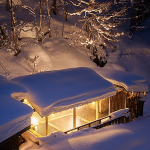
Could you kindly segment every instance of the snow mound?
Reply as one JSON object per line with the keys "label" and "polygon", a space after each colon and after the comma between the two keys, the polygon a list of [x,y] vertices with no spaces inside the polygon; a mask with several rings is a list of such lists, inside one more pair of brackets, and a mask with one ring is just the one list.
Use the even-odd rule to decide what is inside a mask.
{"label": "snow mound", "polygon": [[[11,97],[11,94],[16,92],[20,93],[19,92],[27,93],[27,90],[23,87],[22,86],[7,80],[5,77],[1,76],[0,77],[0,96],[4,96],[3,95],[10,97],[9,96]],[[1,98],[1,103],[3,101]]]}
{"label": "snow mound", "polygon": [[47,55],[42,47],[43,46],[41,46],[35,42],[30,41],[30,43],[27,39],[23,39],[22,43],[23,42],[27,44],[24,44],[24,45],[21,50],[22,50],[20,54],[18,56],[19,62],[21,63],[25,62],[24,63],[28,64],[29,68],[30,66],[30,71],[33,73],[41,72],[44,71],[51,70],[52,66],[51,60],[50,59],[48,55]]}
{"label": "snow mound", "polygon": [[43,40],[43,45],[45,48],[46,53],[48,54],[53,65],[52,66],[52,70],[60,70],[69,68],[86,67],[96,67],[96,65],[90,58],[87,53],[87,49],[84,47],[80,45],[80,46],[76,44],[69,38],[59,37],[55,37],[55,36],[51,38],[48,37]]}
{"label": "snow mound", "polygon": [[9,81],[5,78],[1,76],[0,77],[0,119],[1,117],[0,124],[0,142],[1,142],[15,134],[20,131],[27,127],[31,124],[30,118],[33,111],[31,108],[24,104],[16,100],[11,97],[11,94],[15,92],[22,92],[26,93],[27,91],[26,89],[19,85],[11,82]]}
{"label": "snow mound", "polygon": [[94,70],[101,76],[112,83],[116,85],[124,87],[127,91],[136,92],[148,92],[148,85],[146,83],[146,79],[144,77],[131,73],[124,71],[119,70],[115,70],[103,68],[99,69],[100,68],[93,68],[93,70]]}
{"label": "snow mound", "polygon": [[20,29],[19,38],[31,38],[36,39],[37,37],[37,29],[31,24],[27,24],[22,28]]}
{"label": "snow mound", "polygon": [[111,119],[120,118],[118,117],[124,116],[128,117],[129,115],[128,111],[129,113],[129,108],[125,108],[127,109],[121,109],[110,114],[111,115]]}

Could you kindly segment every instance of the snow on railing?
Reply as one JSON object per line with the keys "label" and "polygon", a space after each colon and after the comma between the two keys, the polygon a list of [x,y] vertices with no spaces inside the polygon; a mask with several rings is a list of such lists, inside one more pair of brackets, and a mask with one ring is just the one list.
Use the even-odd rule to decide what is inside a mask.
{"label": "snow on railing", "polygon": [[[111,115],[109,115],[107,116],[94,121],[83,125],[81,126],[79,126],[77,127],[64,132],[64,134],[70,133],[74,131],[77,131],[91,127],[92,128],[99,129],[106,126],[113,124],[116,124],[129,122],[129,117],[125,114],[117,118],[115,118],[113,119]],[[102,124],[102,120],[106,119],[107,118],[110,120],[104,121]]]}
{"label": "snow on railing", "polygon": [[100,119],[94,121],[83,125],[81,126],[79,126],[77,127],[64,132],[64,134],[66,134],[70,132],[77,131],[91,127],[101,124],[101,122],[102,120],[107,118],[111,119],[111,116],[108,116],[104,117]]}

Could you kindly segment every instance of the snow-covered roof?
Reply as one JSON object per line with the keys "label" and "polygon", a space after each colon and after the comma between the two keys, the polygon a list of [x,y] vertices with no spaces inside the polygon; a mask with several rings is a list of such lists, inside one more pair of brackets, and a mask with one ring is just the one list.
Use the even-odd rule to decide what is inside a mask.
{"label": "snow-covered roof", "polygon": [[31,121],[30,118],[33,111],[31,108],[24,104],[19,101],[16,100],[11,97],[11,94],[15,92],[22,92],[26,93],[27,91],[26,89],[19,85],[11,82],[9,81],[5,78],[1,76],[0,77],[0,142],[4,141],[5,140],[18,132],[31,125]]}
{"label": "snow-covered roof", "polygon": [[80,68],[74,68],[61,70],[49,71],[20,77],[13,79],[13,82],[16,82],[21,85],[25,87],[28,91],[26,98],[30,103],[42,117],[46,116],[47,115],[65,110],[85,104],[90,103],[90,102],[107,98],[116,94],[116,90],[113,85],[113,84],[109,82],[100,76],[94,71],[92,69],[83,67],[78,67]]}
{"label": "snow-covered roof", "polygon": [[143,77],[129,72],[117,70],[112,69],[100,68],[96,67],[98,68],[93,68],[93,70],[94,70],[101,76],[112,83],[119,86],[124,87],[127,91],[136,92],[148,92],[148,85],[146,83],[146,79]]}

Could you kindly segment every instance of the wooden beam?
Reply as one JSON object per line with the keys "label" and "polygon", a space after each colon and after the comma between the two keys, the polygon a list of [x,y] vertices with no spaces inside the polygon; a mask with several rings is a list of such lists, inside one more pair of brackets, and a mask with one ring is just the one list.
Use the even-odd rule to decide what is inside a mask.
{"label": "wooden beam", "polygon": [[101,114],[102,110],[102,107],[101,106],[102,100],[100,100],[99,105],[99,109],[100,107],[99,111]]}
{"label": "wooden beam", "polygon": [[99,118],[99,101],[96,101],[96,120],[100,119]]}
{"label": "wooden beam", "polygon": [[125,102],[125,110],[127,106],[126,107],[127,99],[127,93],[126,91]]}
{"label": "wooden beam", "polygon": [[110,114],[110,96],[109,99],[109,107],[108,114]]}
{"label": "wooden beam", "polygon": [[77,127],[76,126],[76,108],[73,108],[73,128]]}
{"label": "wooden beam", "polygon": [[49,135],[49,129],[48,120],[48,116],[45,117],[46,125],[46,135]]}

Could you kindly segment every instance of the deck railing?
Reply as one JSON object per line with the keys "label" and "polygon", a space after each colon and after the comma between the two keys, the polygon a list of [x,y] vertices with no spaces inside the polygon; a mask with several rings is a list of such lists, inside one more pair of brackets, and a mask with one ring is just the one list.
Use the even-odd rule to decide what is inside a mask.
{"label": "deck railing", "polygon": [[[66,134],[70,132],[77,131],[91,127],[97,129],[99,129],[106,126],[113,124],[125,123],[129,121],[129,117],[123,116],[113,119],[112,120],[111,117],[112,116],[107,116],[105,117],[104,117],[98,120],[96,120],[92,122],[85,124],[81,126],[79,126],[77,127],[64,132],[64,134]],[[107,118],[111,119],[110,122],[109,120],[103,123],[100,122],[104,119],[106,119]]]}
{"label": "deck railing", "polygon": [[108,116],[104,117],[100,119],[94,121],[83,125],[81,126],[79,126],[77,127],[64,132],[64,134],[66,134],[70,132],[77,131],[91,127],[96,126],[101,124],[101,121],[107,118],[111,119],[111,116]]}
{"label": "deck railing", "polygon": [[106,126],[114,124],[125,123],[129,122],[129,117],[123,116],[116,118],[106,122],[102,124],[98,125],[92,128],[99,129]]}

